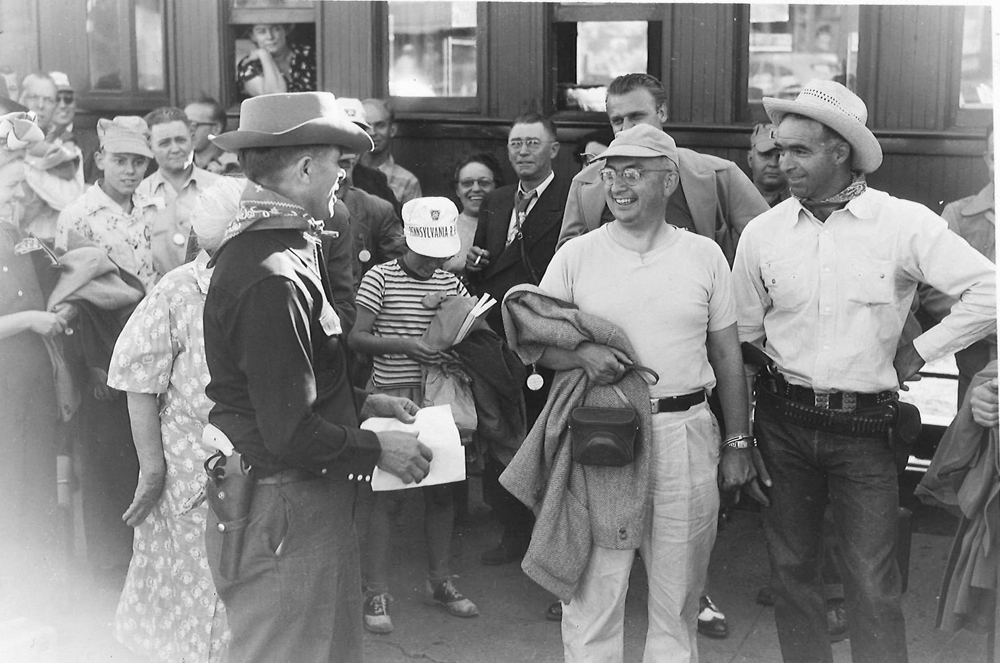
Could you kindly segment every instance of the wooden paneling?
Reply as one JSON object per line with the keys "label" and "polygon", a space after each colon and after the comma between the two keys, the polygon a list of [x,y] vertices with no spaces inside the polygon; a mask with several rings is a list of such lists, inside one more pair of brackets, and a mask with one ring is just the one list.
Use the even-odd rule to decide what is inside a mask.
{"label": "wooden paneling", "polygon": [[20,81],[25,75],[40,69],[39,29],[37,19],[37,2],[33,0],[3,0],[0,4],[0,66],[10,67]]}
{"label": "wooden paneling", "polygon": [[172,2],[175,23],[167,29],[168,41],[172,33],[174,42],[171,48],[174,88],[170,97],[173,103],[182,107],[188,102],[204,94],[226,103],[225,87],[223,81],[225,49],[219,49],[226,32],[222,23],[221,3],[211,2]]}
{"label": "wooden paneling", "polygon": [[876,9],[871,42],[868,46],[871,78],[861,81],[864,98],[870,102],[870,125],[876,128],[941,130],[953,125],[957,104],[950,81],[957,75],[957,50],[953,47],[962,34],[957,30],[962,12],[960,7],[934,6],[883,6]]}
{"label": "wooden paneling", "polygon": [[511,119],[532,107],[551,111],[553,107],[551,77],[545,66],[548,42],[547,5],[535,2],[492,2],[487,4],[490,35],[487,50],[487,66],[490,85],[486,113],[492,117]]}
{"label": "wooden paneling", "polygon": [[375,3],[350,0],[351,1],[321,2],[317,30],[319,46],[318,57],[318,82],[320,89],[332,92],[338,96],[362,98],[383,96],[384,92],[375,87],[378,82],[376,71],[382,61],[382,54],[377,51],[377,9]]}
{"label": "wooden paneling", "polygon": [[39,37],[39,51],[41,55],[41,68],[46,71],[57,70],[66,72],[78,91],[88,90],[90,86],[88,55],[85,26],[86,22],[86,2],[63,2],[59,0],[37,0]]}
{"label": "wooden paneling", "polygon": [[664,83],[667,88],[671,122],[683,122],[728,124],[734,121],[735,62],[734,51],[737,12],[735,6],[719,4],[671,4],[669,40],[663,47],[668,59],[664,64]]}

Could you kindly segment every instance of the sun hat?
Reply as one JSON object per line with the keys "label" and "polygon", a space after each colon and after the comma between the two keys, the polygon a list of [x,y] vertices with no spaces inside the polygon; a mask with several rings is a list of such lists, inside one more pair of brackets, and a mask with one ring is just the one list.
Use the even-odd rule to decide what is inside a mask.
{"label": "sun hat", "polygon": [[239,126],[237,130],[209,137],[214,144],[228,152],[246,148],[309,145],[337,145],[358,153],[373,149],[373,143],[367,132],[352,121],[337,105],[335,95],[327,92],[299,92],[256,96],[243,101],[241,105]]}
{"label": "sun hat", "polygon": [[449,258],[457,254],[462,248],[457,226],[458,209],[450,199],[442,197],[423,197],[410,200],[402,208],[402,215],[404,223],[404,234],[408,248],[421,255],[436,258]]}
{"label": "sun hat", "polygon": [[363,128],[370,128],[371,125],[367,122],[365,110],[361,100],[356,98],[351,98],[337,97],[337,106],[354,122]]}
{"label": "sun hat", "polygon": [[813,80],[806,85],[794,100],[788,100],[769,97],[763,97],[763,106],[770,119],[777,127],[786,114],[793,113],[815,120],[840,134],[852,147],[852,169],[864,173],[871,173],[878,169],[882,161],[882,150],[875,136],[866,126],[868,112],[863,100],[843,85],[831,80]]}
{"label": "sun hat", "polygon": [[760,152],[768,152],[776,148],[775,138],[776,132],[776,128],[774,124],[768,123],[757,123],[751,135],[751,147],[756,149]]}
{"label": "sun hat", "polygon": [[149,158],[154,158],[148,144],[149,129],[144,119],[137,116],[118,116],[111,120],[103,118],[98,120],[97,131],[102,151],[116,153],[124,153],[140,155]]}
{"label": "sun hat", "polygon": [[641,124],[619,132],[607,149],[598,156],[599,160],[611,157],[624,156],[645,158],[668,157],[676,166],[679,161],[675,142],[670,136],[661,130],[649,125]]}
{"label": "sun hat", "polygon": [[37,123],[35,114],[31,112],[12,112],[0,116],[0,150],[19,151],[44,140],[45,136]]}

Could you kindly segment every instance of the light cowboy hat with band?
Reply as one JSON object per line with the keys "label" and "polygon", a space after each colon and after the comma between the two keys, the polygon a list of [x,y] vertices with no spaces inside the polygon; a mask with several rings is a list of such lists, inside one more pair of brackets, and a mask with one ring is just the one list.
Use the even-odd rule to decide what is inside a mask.
{"label": "light cowboy hat with band", "polygon": [[779,125],[786,114],[797,114],[814,120],[830,128],[844,138],[852,146],[852,170],[868,174],[877,170],[883,159],[882,150],[875,136],[866,126],[868,114],[865,103],[855,94],[841,84],[830,80],[813,80],[799,93],[794,101],[768,97],[763,98],[764,109],[775,126]]}
{"label": "light cowboy hat with band", "polygon": [[353,152],[361,152],[373,149],[373,142],[366,132],[348,117],[338,105],[334,94],[326,92],[301,92],[263,95],[250,98],[242,102],[240,112],[240,122],[237,130],[210,137],[211,141],[220,148],[232,152],[247,148],[277,147],[307,145],[337,145]]}

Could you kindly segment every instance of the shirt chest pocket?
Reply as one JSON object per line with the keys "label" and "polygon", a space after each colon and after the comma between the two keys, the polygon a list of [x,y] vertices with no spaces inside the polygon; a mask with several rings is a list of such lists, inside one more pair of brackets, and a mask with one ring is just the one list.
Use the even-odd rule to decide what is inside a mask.
{"label": "shirt chest pocket", "polygon": [[764,284],[775,308],[786,310],[797,310],[804,307],[809,297],[809,288],[805,268],[801,259],[794,258],[763,262],[761,266],[761,273]]}
{"label": "shirt chest pocket", "polygon": [[895,290],[892,261],[878,259],[860,258],[851,262],[850,271],[847,286],[848,290],[847,294],[850,301],[869,306],[893,304]]}

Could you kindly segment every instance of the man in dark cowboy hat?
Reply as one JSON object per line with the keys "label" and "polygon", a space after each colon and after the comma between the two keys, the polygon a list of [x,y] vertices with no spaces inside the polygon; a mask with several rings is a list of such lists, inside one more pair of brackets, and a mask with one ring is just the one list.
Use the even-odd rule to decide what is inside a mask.
{"label": "man in dark cowboy hat", "polygon": [[[996,329],[996,280],[993,264],[947,228],[945,221],[921,205],[867,187],[864,175],[878,169],[883,155],[877,139],[866,126],[868,112],[863,100],[834,81],[811,81],[794,100],[763,98],[764,107],[777,129],[775,140],[792,197],[752,220],[744,230],[736,254],[734,272],[740,340],[762,349],[772,364],[758,374],[755,425],[761,453],[773,481],[764,518],[776,603],[777,629],[784,661],[832,662],[820,573],[824,509],[830,503],[844,562],[842,570],[853,660],[884,663],[907,661],[905,629],[900,602],[901,578],[895,555],[898,511],[897,462],[890,440],[898,419],[897,391],[927,362],[951,354]],[[900,344],[901,331],[919,281],[959,299],[943,322],[912,340]]]}
{"label": "man in dark cowboy hat", "polygon": [[421,481],[427,474],[432,453],[410,433],[370,433],[357,427],[364,416],[393,416],[409,422],[418,407],[406,399],[355,393],[351,387],[340,322],[331,302],[328,276],[315,234],[331,213],[342,172],[337,164],[343,151],[359,152],[371,148],[371,139],[337,107],[333,94],[310,92],[257,96],[242,103],[239,130],[212,138],[219,147],[236,152],[249,181],[238,213],[218,250],[204,316],[206,352],[211,378],[206,393],[215,403],[209,418],[251,465],[254,492],[236,573],[223,574],[220,559],[223,537],[217,518],[208,523],[207,556],[233,632],[229,655],[235,661],[360,661],[362,655],[361,586],[353,507],[358,484],[370,480],[375,466],[400,477],[404,482]]}

